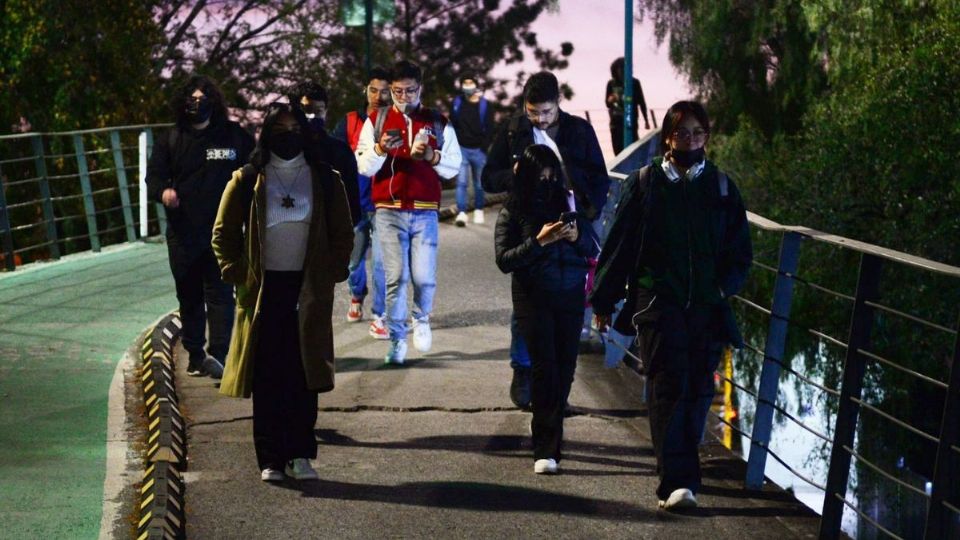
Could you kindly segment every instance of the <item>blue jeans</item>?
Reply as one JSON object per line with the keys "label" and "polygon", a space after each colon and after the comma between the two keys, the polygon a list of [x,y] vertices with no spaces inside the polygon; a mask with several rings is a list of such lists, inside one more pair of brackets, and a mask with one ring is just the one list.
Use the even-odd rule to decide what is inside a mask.
{"label": "blue jeans", "polygon": [[412,211],[380,209],[375,213],[375,233],[382,250],[386,282],[386,320],[391,340],[405,340],[407,331],[407,285],[412,279],[414,290],[414,305],[413,318],[419,320],[426,318],[431,314],[436,287],[436,266],[438,239],[438,213],[433,210]]}
{"label": "blue jeans", "polygon": [[510,351],[511,367],[515,369],[520,368],[531,368],[531,360],[525,343],[518,326],[516,314],[512,312],[510,326],[511,334]]}
{"label": "blue jeans", "polygon": [[482,149],[461,147],[462,160],[459,173],[457,178],[456,197],[458,211],[463,212],[467,211],[467,193],[468,179],[472,170],[472,175],[474,190],[475,209],[482,209],[485,203],[484,192],[481,183],[481,176],[487,160],[486,155]]}
{"label": "blue jeans", "polygon": [[348,284],[352,297],[362,302],[368,292],[367,284],[366,257],[369,248],[372,252],[373,263],[372,302],[372,313],[377,316],[383,316],[385,308],[385,276],[383,262],[382,251],[375,235],[374,212],[367,212],[361,220],[354,228],[354,244],[349,263],[349,271]]}

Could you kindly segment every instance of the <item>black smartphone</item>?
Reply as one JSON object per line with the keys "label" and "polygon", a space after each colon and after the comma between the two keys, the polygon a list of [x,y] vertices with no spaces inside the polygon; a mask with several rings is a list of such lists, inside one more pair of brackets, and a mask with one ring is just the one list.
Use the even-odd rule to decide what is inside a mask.
{"label": "black smartphone", "polygon": [[387,135],[393,138],[397,138],[401,136],[401,130],[399,129],[387,129],[386,131]]}
{"label": "black smartphone", "polygon": [[562,213],[559,220],[565,224],[569,224],[575,222],[577,215],[576,211],[568,211]]}

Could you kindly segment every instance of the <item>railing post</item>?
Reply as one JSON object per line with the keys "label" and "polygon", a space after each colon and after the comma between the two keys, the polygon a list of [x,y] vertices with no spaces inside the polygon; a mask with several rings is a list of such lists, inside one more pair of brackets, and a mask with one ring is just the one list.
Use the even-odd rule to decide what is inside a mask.
{"label": "railing post", "polygon": [[128,242],[134,242],[136,239],[136,232],[132,213],[130,197],[120,137],[119,131],[115,129],[110,131],[110,137],[121,201],[124,220]]}
{"label": "railing post", "polygon": [[777,274],[775,280],[770,318],[764,351],[764,360],[761,372],[752,438],[748,461],[745,484],[748,489],[762,489],[768,448],[771,438],[774,412],[785,349],[793,296],[794,280],[798,265],[801,240],[801,236],[794,232],[785,232],[782,239]]}
{"label": "railing post", "polygon": [[[155,207],[158,219],[159,231],[161,236],[165,235],[167,226],[165,208],[162,203],[156,202]],[[147,144],[147,154],[147,161],[152,153],[153,143],[153,132],[151,128],[147,128],[145,129]],[[169,128],[172,129],[176,129],[176,126]],[[145,182],[145,173],[143,179]]]}
{"label": "railing post", "polygon": [[82,137],[80,134],[74,134],[73,138],[81,186],[88,229],[92,252],[98,252],[101,250],[96,219],[96,213],[89,173]]}
{"label": "railing post", "polygon": [[875,310],[866,302],[876,302],[879,297],[879,283],[883,260],[877,256],[864,253],[861,257],[857,286],[840,392],[839,404],[834,434],[819,535],[821,539],[837,539],[840,535],[845,498],[852,455],[844,447],[853,449],[860,406],[853,400],[861,398],[867,358],[858,351],[869,348]]}
{"label": "railing post", "polygon": [[955,343],[947,393],[945,401],[936,460],[932,491],[928,511],[924,538],[930,540],[944,538],[955,538],[960,532],[960,516],[944,507],[943,502],[949,502],[955,507],[960,507],[960,450],[955,450],[960,444],[960,325],[958,325],[958,333]]}
{"label": "railing post", "polygon": [[41,197],[44,219],[46,223],[47,237],[49,244],[51,258],[56,259],[60,259],[60,254],[59,241],[46,164],[43,140],[42,135],[36,134],[31,140],[34,153],[35,165]]}
{"label": "railing post", "polygon": [[5,266],[8,271],[14,271],[16,266],[11,227],[4,190],[2,170],[0,173],[0,228],[2,228],[2,238],[3,252],[5,256]]}

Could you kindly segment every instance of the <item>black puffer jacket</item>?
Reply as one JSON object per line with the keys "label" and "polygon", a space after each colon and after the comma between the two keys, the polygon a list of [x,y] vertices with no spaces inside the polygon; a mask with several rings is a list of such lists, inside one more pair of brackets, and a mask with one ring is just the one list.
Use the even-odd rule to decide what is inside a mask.
{"label": "black puffer jacket", "polygon": [[149,160],[146,179],[148,194],[153,201],[160,202],[164,190],[171,187],[177,191],[180,202],[178,209],[165,208],[168,222],[167,237],[175,256],[190,259],[210,249],[212,230],[222,194],[234,171],[246,164],[254,146],[254,138],[236,122],[216,118],[203,130],[175,126],[157,137]]}
{"label": "black puffer jacket", "polygon": [[599,252],[599,246],[593,228],[587,220],[581,217],[577,218],[579,236],[576,242],[561,240],[541,247],[536,238],[543,225],[542,221],[516,213],[505,207],[500,212],[495,231],[495,242],[496,262],[502,273],[513,273],[513,284],[528,292],[537,291],[557,292],[583,288],[589,267],[586,259],[596,257]]}

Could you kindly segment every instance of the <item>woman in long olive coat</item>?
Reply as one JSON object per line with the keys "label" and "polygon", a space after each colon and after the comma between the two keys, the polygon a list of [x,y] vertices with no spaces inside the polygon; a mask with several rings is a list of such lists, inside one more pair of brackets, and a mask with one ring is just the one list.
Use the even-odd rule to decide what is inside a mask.
{"label": "woman in long olive coat", "polygon": [[[214,228],[212,244],[224,281],[236,286],[236,317],[227,361],[220,389],[221,394],[233,397],[250,397],[253,385],[253,365],[257,348],[257,334],[263,277],[262,240],[265,235],[265,185],[263,172],[249,165],[234,173],[224,192]],[[299,331],[301,355],[308,388],[321,393],[334,388],[334,347],[331,317],[335,283],[343,281],[348,277],[348,264],[353,245],[352,222],[346,194],[338,173],[325,164],[311,160],[314,200],[314,218],[310,226],[302,286],[299,298]]]}

